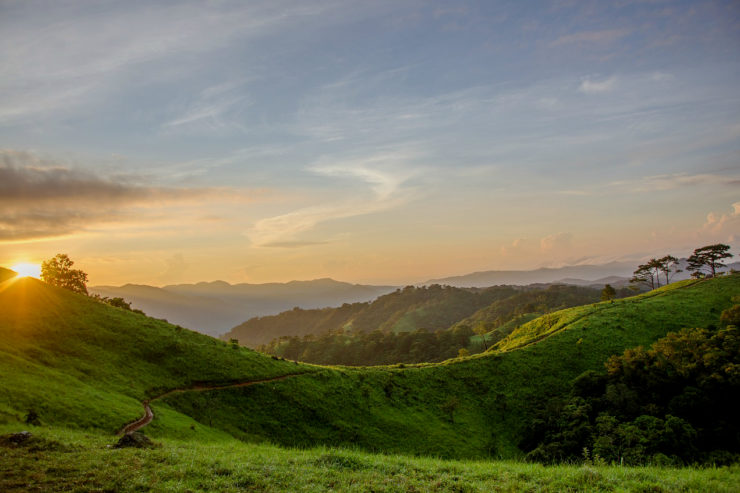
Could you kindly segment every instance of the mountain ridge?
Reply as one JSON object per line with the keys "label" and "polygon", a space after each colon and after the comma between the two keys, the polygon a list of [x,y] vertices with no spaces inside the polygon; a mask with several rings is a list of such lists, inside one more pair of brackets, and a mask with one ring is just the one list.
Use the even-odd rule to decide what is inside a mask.
{"label": "mountain ridge", "polygon": [[357,302],[368,301],[393,290],[394,286],[380,286],[353,284],[326,278],[312,280],[277,283],[251,284],[246,283],[232,284],[220,280],[187,284],[168,285],[160,287],[130,283],[120,286],[89,286],[88,292],[102,296],[121,297],[132,303],[132,307],[139,309],[156,318],[163,318],[176,324],[213,336],[227,331],[249,318],[279,313],[297,306],[303,308],[318,308]]}

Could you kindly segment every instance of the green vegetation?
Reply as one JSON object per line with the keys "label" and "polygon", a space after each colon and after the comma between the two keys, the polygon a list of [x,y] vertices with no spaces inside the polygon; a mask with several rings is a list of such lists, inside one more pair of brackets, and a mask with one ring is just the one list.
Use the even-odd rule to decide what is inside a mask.
{"label": "green vegetation", "polygon": [[543,408],[538,419],[532,422],[531,432],[522,445],[529,459],[549,463],[577,460],[585,452],[592,451],[593,458],[611,463],[639,464],[649,462],[661,464],[720,463],[734,463],[740,458],[738,444],[740,425],[737,419],[740,390],[740,328],[730,326],[721,330],[685,329],[660,339],[648,350],[639,347],[626,350],[622,356],[613,356],[607,361],[605,373],[587,371],[572,382],[569,398],[555,398]]}
{"label": "green vegetation", "polygon": [[243,379],[256,379],[312,370],[306,366],[272,359],[244,348],[233,350],[227,344],[191,331],[102,303],[83,295],[45,284],[32,278],[5,281],[0,287],[0,365],[2,396],[0,403],[0,422],[18,421],[32,409],[38,414],[41,423],[114,431],[142,413],[140,401],[172,388],[187,386],[199,381],[226,382]]}
{"label": "green vegetation", "polygon": [[[634,271],[633,276],[630,282],[635,285],[643,285],[650,289],[654,289],[663,285],[668,285],[672,276],[682,271],[678,267],[679,263],[679,259],[671,255],[667,255],[659,259],[653,258],[646,263],[641,265]],[[661,285],[661,276],[665,278],[665,282]]]}
{"label": "green vegetation", "polygon": [[269,442],[286,446],[310,447],[322,444],[384,452],[452,458],[510,458],[522,455],[518,447],[538,409],[538,403],[569,393],[571,381],[586,370],[601,370],[608,357],[623,353],[626,348],[649,345],[668,333],[686,327],[718,326],[721,312],[732,305],[731,296],[740,294],[740,275],[705,280],[680,282],[640,296],[558,311],[523,324],[486,353],[442,363],[365,368],[319,368],[270,357],[99,302],[85,296],[28,279],[6,281],[0,288],[0,372],[3,376],[0,421],[17,426],[33,411],[42,425],[65,426],[111,433],[142,414],[140,400],[201,382],[223,383],[296,374],[300,376],[253,386],[172,394],[152,404],[156,418],[145,430],[157,440],[225,440],[229,435],[250,442]]}
{"label": "green vegetation", "polygon": [[[740,276],[733,275],[702,281],[683,281],[636,297],[563,310],[524,324],[489,352],[468,358],[450,360],[442,364],[346,369],[337,368],[268,385],[214,392],[191,397],[181,394],[165,399],[165,404],[198,420],[251,440],[264,439],[288,446],[303,446],[318,443],[358,446],[377,451],[428,454],[444,457],[510,457],[519,455],[518,447],[540,403],[569,391],[571,381],[586,370],[601,370],[609,356],[620,354],[627,348],[650,344],[668,333],[686,327],[718,325],[721,312],[731,305],[731,294],[740,293]],[[457,402],[452,413],[448,410],[451,399]],[[218,417],[208,413],[207,409],[218,410]]]}
{"label": "green vegetation", "polygon": [[695,249],[691,256],[688,259],[688,270],[693,271],[692,276],[697,277],[702,277],[706,276],[715,277],[719,269],[725,266],[722,260],[734,257],[729,251],[731,246],[724,244],[715,244]]}
{"label": "green vegetation", "polygon": [[517,288],[506,286],[497,286],[485,289],[471,288],[466,289],[435,285],[425,287],[408,286],[377,298],[373,302],[345,304],[337,308],[332,308],[305,310],[298,308],[275,315],[253,318],[236,327],[222,337],[223,339],[236,338],[243,344],[252,347],[267,343],[282,336],[302,336],[311,334],[318,335],[341,330],[359,332],[371,332],[377,330],[388,332],[409,332],[421,328],[433,331],[446,329],[458,321],[498,299],[509,297],[517,292]]}
{"label": "green vegetation", "polygon": [[[288,333],[290,327],[301,327],[304,319],[317,333],[300,336],[283,336],[257,347],[259,351],[278,356],[316,364],[365,365],[378,365],[400,363],[440,362],[458,356],[460,349],[472,354],[483,352],[525,322],[547,312],[598,301],[600,294],[597,289],[562,285],[554,285],[546,288],[496,287],[482,291],[477,299],[480,303],[495,294],[496,299],[490,304],[470,314],[475,305],[471,304],[465,310],[449,311],[449,301],[458,298],[475,298],[475,294],[462,289],[434,286],[427,288],[408,288],[380,298],[373,303],[348,305],[336,309],[310,310],[297,309],[274,316],[251,320],[243,325]],[[453,320],[454,326],[431,333],[421,322],[427,319],[419,316],[422,311],[425,317],[437,317],[446,323]],[[379,327],[402,327],[404,331],[385,329],[370,330],[370,321],[375,321]],[[619,293],[622,297],[633,292],[624,288]],[[462,313],[469,314],[463,320],[452,319]],[[419,308],[419,298],[424,300],[424,308]]]}
{"label": "green vegetation", "polygon": [[87,290],[86,286],[88,279],[87,274],[81,270],[77,269],[72,269],[74,262],[65,254],[57,254],[54,258],[44,261],[41,265],[41,278],[49,284],[80,293],[87,294]]}
{"label": "green vegetation", "polygon": [[[288,491],[303,492],[343,491],[411,492],[416,491],[443,492],[504,492],[527,491],[554,492],[704,492],[729,493],[737,491],[737,481],[740,470],[737,466],[705,469],[579,465],[544,466],[537,464],[495,461],[455,461],[394,455],[369,454],[359,451],[326,448],[286,449],[268,445],[243,444],[227,437],[196,442],[162,438],[154,449],[109,449],[109,438],[76,431],[39,429],[31,427],[34,437],[22,446],[11,447],[0,442],[0,490],[10,492],[114,491],[121,492],[161,491],[188,492]],[[15,430],[0,426],[0,434]]]}
{"label": "green vegetation", "polygon": [[424,329],[398,333],[378,331],[354,333],[342,330],[317,336],[310,335],[302,337],[282,337],[257,348],[260,352],[316,364],[360,366],[365,365],[384,365],[400,363],[440,362],[457,356],[462,348],[470,354],[469,346],[482,350],[482,344],[470,344],[474,333],[468,326],[460,326],[449,330],[430,332]]}

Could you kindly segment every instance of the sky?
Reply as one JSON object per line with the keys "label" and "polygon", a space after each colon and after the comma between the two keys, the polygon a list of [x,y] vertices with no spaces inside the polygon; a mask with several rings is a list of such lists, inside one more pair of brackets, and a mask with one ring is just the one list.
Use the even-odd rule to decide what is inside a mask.
{"label": "sky", "polygon": [[0,1],[0,265],[39,261],[66,252],[89,275],[91,285],[137,283],[157,285],[214,280],[255,283],[329,277],[350,282],[403,284],[483,270],[520,269],[641,259],[669,253],[685,257],[695,248],[721,241],[740,254],[740,8],[738,1],[479,1],[353,0],[153,1]]}

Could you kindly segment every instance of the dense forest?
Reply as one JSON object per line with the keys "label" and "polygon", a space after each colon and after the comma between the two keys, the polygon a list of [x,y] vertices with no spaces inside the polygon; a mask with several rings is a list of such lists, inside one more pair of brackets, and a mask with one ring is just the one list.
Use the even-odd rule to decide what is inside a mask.
{"label": "dense forest", "polygon": [[740,400],[740,332],[737,326],[740,304],[722,312],[721,320],[726,327],[689,328],[674,332],[657,341],[648,350],[641,347],[626,350],[621,356],[612,356],[605,364],[606,372],[587,371],[572,382],[569,395],[551,400],[540,410],[538,419],[533,421],[527,437],[520,445],[530,460],[547,463],[584,460],[596,462],[634,464],[650,463],[679,465],[697,463],[729,464],[737,460],[740,435],[737,413]]}
{"label": "dense forest", "polygon": [[[312,326],[316,332],[302,336],[282,336],[258,347],[259,351],[273,355],[316,364],[369,365],[404,363],[439,362],[456,356],[480,353],[508,335],[521,324],[550,311],[597,302],[602,291],[592,288],[563,285],[552,285],[545,288],[527,288],[504,286],[493,287],[478,291],[433,285],[427,288],[408,287],[377,299],[374,303],[359,303],[334,309],[312,310],[295,309],[272,317],[262,317],[259,322],[285,328],[286,324],[302,325],[305,314],[307,324]],[[467,307],[452,310],[449,303],[457,299],[467,299]],[[475,304],[491,298],[495,299],[486,306],[471,313]],[[401,321],[413,330],[390,330],[389,326],[398,328]],[[635,292],[626,289],[618,291],[617,296],[625,296]],[[337,322],[351,320],[344,326],[336,327]],[[357,318],[351,319],[352,310],[357,310]],[[467,311],[469,316],[457,318]]]}
{"label": "dense forest", "polygon": [[378,330],[390,332],[413,331],[421,327],[433,331],[443,330],[497,300],[512,296],[524,288],[509,286],[498,286],[487,288],[458,288],[436,285],[419,287],[408,286],[377,298],[371,302],[345,304],[337,308],[309,309],[297,308],[271,316],[255,317],[234,328],[222,337],[226,339],[238,339],[240,344],[255,347],[283,336],[293,336],[318,335],[340,330],[350,331],[358,333]]}

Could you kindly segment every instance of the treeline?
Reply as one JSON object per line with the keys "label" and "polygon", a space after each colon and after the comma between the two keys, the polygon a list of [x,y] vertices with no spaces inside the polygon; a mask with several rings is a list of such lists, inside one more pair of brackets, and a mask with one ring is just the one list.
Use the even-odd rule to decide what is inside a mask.
{"label": "treeline", "polygon": [[[381,315],[393,317],[399,313],[399,305],[393,301],[419,299],[434,300],[433,295],[442,295],[445,302],[456,298],[464,289],[432,286],[428,288],[406,288],[380,298],[373,302],[392,309],[385,310],[375,309],[372,313],[376,318],[376,330],[362,331],[356,327],[365,327],[370,317],[365,317],[362,324],[351,323],[351,328],[338,328],[320,333],[301,336],[284,336],[257,347],[259,351],[273,355],[316,364],[336,364],[357,366],[404,363],[438,362],[461,355],[480,353],[508,335],[520,325],[541,314],[561,309],[599,301],[601,294],[599,289],[564,285],[553,285],[546,288],[519,288],[501,286],[484,290],[481,294],[504,296],[467,317],[450,322],[460,311],[441,311],[447,304],[435,299],[436,314],[446,313],[446,330],[430,330],[419,322],[409,331],[395,332],[384,328],[390,325]],[[263,317],[263,319],[288,319],[301,323],[301,313],[324,314],[323,320],[335,320],[352,309],[352,304],[335,309],[313,310],[295,310],[273,317]],[[628,289],[621,289],[618,294],[624,296],[635,293]],[[429,323],[433,328],[442,325]],[[403,312],[408,319],[408,308]],[[474,307],[468,306],[464,311],[469,311]],[[424,317],[431,316],[428,310]]]}
{"label": "treeline", "polygon": [[222,337],[226,340],[238,339],[241,344],[254,347],[282,336],[302,336],[311,334],[318,335],[343,330],[358,333],[378,330],[392,332],[407,332],[422,328],[432,331],[443,330],[497,300],[514,295],[523,288],[508,286],[498,286],[487,288],[458,288],[447,286],[432,285],[420,287],[408,286],[377,298],[371,302],[346,304],[336,308],[310,309],[296,308],[276,315],[253,318],[234,328]]}
{"label": "treeline", "polygon": [[605,463],[677,465],[695,463],[729,464],[740,459],[740,421],[737,417],[740,401],[740,331],[737,326],[740,304],[724,312],[721,319],[727,326],[719,329],[714,327],[685,329],[659,340],[649,349],[639,347],[625,351],[621,356],[613,356],[605,363],[605,373],[588,371],[573,381],[568,396],[551,400],[540,410],[538,418],[533,421],[527,437],[520,445],[529,460],[547,463],[583,461]]}
{"label": "treeline", "polygon": [[303,337],[283,337],[258,348],[259,351],[290,359],[319,364],[334,364],[354,366],[365,366],[404,363],[437,362],[458,356],[462,348],[467,355],[473,333],[469,327],[460,327],[450,330],[431,332],[422,328],[411,332],[394,333],[385,331],[362,332],[351,334],[340,331],[316,336],[310,335]]}
{"label": "treeline", "polygon": [[[541,288],[528,288],[515,293],[511,296],[497,300],[455,324],[459,326],[466,325],[471,327],[476,334],[489,333],[507,325],[511,321],[519,317],[530,314],[537,316],[548,312],[597,302],[601,300],[601,290],[589,287],[582,287],[570,285],[560,285],[556,284]],[[634,295],[636,291],[629,288],[620,288],[615,291],[614,297],[621,298]],[[494,343],[509,334],[510,329],[500,333],[489,334],[489,337],[495,338]]]}

